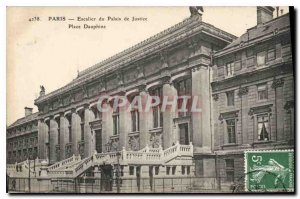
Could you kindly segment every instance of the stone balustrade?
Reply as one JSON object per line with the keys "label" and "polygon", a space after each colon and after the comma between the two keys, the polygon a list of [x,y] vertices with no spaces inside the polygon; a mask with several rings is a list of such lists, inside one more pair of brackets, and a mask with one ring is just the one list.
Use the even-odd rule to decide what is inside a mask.
{"label": "stone balustrade", "polygon": [[[79,161],[81,157],[73,156],[50,167],[52,168],[47,170],[50,177],[57,176],[76,177],[82,173],[86,170],[94,165],[109,164],[118,164],[118,160],[121,165],[136,164],[143,164],[160,165],[165,163],[179,156],[193,156],[193,146],[191,142],[190,145],[180,145],[178,141],[175,145],[163,151],[161,147],[157,148],[150,148],[147,146],[139,151],[126,151],[124,147],[121,152],[96,153],[89,157],[84,159],[78,164],[74,164],[68,168],[62,167],[63,163],[67,164],[74,161]],[[117,153],[120,153],[119,160]],[[56,168],[60,167],[60,169]]]}

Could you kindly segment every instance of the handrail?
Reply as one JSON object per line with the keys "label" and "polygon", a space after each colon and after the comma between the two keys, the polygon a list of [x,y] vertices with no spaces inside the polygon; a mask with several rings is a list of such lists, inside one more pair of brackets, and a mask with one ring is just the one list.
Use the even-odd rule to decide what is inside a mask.
{"label": "handrail", "polygon": [[[178,141],[175,145],[168,148],[163,151],[161,147],[157,148],[149,148],[147,145],[145,148],[138,151],[126,151],[124,147],[123,150],[119,151],[121,154],[119,161],[120,164],[126,164],[130,163],[147,164],[149,163],[154,164],[163,164],[178,156],[193,156],[193,146],[191,142],[189,145],[180,145]],[[105,162],[111,164],[116,164],[118,160],[117,157],[117,152],[109,152],[105,153],[96,153],[91,156],[81,160],[79,163],[74,164],[68,168],[64,167],[62,170],[58,169],[55,170],[53,169],[48,170],[50,176],[58,175],[63,176],[75,177],[77,176],[95,164],[99,165]],[[72,157],[67,159],[60,162],[59,164],[66,164],[70,162],[74,159],[76,159],[76,157]],[[78,160],[81,159],[77,157]]]}

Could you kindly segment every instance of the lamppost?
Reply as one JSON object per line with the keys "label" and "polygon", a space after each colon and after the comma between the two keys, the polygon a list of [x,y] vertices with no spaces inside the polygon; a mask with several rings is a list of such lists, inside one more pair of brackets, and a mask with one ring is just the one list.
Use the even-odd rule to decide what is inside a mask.
{"label": "lamppost", "polygon": [[117,159],[117,193],[120,193],[120,161],[121,153],[119,152],[116,153]]}

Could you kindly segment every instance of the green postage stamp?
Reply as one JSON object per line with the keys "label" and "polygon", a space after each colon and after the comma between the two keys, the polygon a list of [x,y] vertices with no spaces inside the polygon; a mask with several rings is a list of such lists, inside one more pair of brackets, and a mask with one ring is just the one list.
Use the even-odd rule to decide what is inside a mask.
{"label": "green postage stamp", "polygon": [[294,192],[294,150],[272,150],[268,151],[264,150],[262,151],[245,151],[245,190],[248,192]]}

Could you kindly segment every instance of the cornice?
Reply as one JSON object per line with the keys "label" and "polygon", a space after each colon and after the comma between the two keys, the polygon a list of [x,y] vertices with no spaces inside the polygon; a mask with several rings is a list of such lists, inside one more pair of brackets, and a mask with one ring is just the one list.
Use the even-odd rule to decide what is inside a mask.
{"label": "cornice", "polygon": [[163,51],[165,49],[184,41],[189,38],[201,33],[205,34],[209,33],[215,37],[221,38],[229,43],[234,39],[236,39],[236,37],[209,24],[203,22],[196,17],[191,17],[193,18],[188,18],[183,21],[160,33],[143,41],[136,45],[101,62],[81,72],[77,78],[65,86],[48,94],[41,96],[35,100],[35,104],[37,105],[49,99],[62,93],[67,92],[87,82],[96,78],[100,78],[116,70],[127,66],[133,64],[137,61],[144,58]]}

